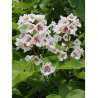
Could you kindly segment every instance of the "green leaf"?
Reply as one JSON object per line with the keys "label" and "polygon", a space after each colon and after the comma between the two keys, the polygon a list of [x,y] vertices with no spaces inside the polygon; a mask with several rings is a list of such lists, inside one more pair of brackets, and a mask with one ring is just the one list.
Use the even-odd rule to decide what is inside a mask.
{"label": "green leaf", "polygon": [[85,91],[84,91],[80,89],[76,89],[72,91],[65,97],[68,98],[85,98]]}
{"label": "green leaf", "polygon": [[62,98],[58,95],[54,94],[51,94],[46,97],[47,98]]}
{"label": "green leaf", "polygon": [[19,35],[15,35],[17,36],[11,37],[13,38],[11,39],[16,41],[16,38],[19,38]]}
{"label": "green leaf", "polygon": [[76,16],[80,17],[85,23],[85,0],[68,0],[72,8],[76,8],[76,10],[73,10],[73,12]]}
{"label": "green leaf", "polygon": [[12,13],[17,13],[18,14],[23,11],[22,10],[21,8],[18,8],[14,6],[13,8],[15,9],[12,9]]}
{"label": "green leaf", "polygon": [[67,85],[68,84],[62,84],[61,86],[60,84],[59,91],[59,95],[62,97],[60,98],[65,98],[70,91]]}
{"label": "green leaf", "polygon": [[[72,90],[79,89],[85,90],[84,86],[85,88],[85,84],[81,82],[76,82],[78,83],[71,83],[65,84],[65,83],[60,85],[59,88],[59,94],[62,98],[66,98],[66,97]],[[74,97],[73,96],[73,98],[74,98]]]}
{"label": "green leaf", "polygon": [[79,35],[78,38],[79,39],[83,38],[85,34],[86,33],[83,33]]}
{"label": "green leaf", "polygon": [[45,63],[50,62],[53,64],[57,62],[56,61],[51,59],[52,57],[53,56],[49,56],[45,58],[42,58],[42,59]]}
{"label": "green leaf", "polygon": [[39,5],[41,9],[45,12],[49,9],[45,6],[47,6],[47,3],[48,5],[51,0],[42,0],[40,5]]}
{"label": "green leaf", "polygon": [[23,24],[23,26],[18,29],[26,29],[27,27],[27,25]]}
{"label": "green leaf", "polygon": [[26,71],[25,72],[30,75],[32,75],[34,72],[34,64],[35,60],[32,60],[29,64]]}
{"label": "green leaf", "polygon": [[12,83],[12,84],[23,80],[27,78],[27,77],[30,75],[24,72],[19,72],[17,76],[13,78]]}
{"label": "green leaf", "polygon": [[56,43],[56,46],[55,47],[59,49],[60,51],[61,49],[61,45],[60,45]]}
{"label": "green leaf", "polygon": [[81,43],[80,47],[85,48],[86,48],[86,40],[85,40]]}
{"label": "green leaf", "polygon": [[13,60],[12,61],[12,79],[16,76],[18,76],[16,75],[20,72],[23,72],[23,68],[22,67],[17,61]]}
{"label": "green leaf", "polygon": [[28,66],[28,62],[24,59],[17,62],[22,66],[23,70],[26,70]]}
{"label": "green leaf", "polygon": [[12,93],[14,93],[22,97],[23,97],[23,96],[19,90],[15,88],[13,88],[12,91]]}
{"label": "green leaf", "polygon": [[39,13],[39,10],[37,9],[33,9],[35,10],[31,10],[31,13],[35,13],[35,14]]}
{"label": "green leaf", "polygon": [[84,68],[85,66],[85,57],[84,57],[78,61],[81,62],[83,65],[84,63]]}
{"label": "green leaf", "polygon": [[13,59],[16,60],[24,59],[23,56],[24,58],[24,54],[22,52],[18,51],[13,48],[12,50],[13,54]]}
{"label": "green leaf", "polygon": [[80,63],[79,61],[74,58],[71,58],[70,62],[68,59],[64,59],[63,61],[59,61],[58,56],[58,54],[54,56],[49,56],[45,58],[43,58],[41,59],[45,62],[51,62],[54,67],[55,65],[57,69],[79,69],[85,66],[83,65],[85,64]]}
{"label": "green leaf", "polygon": [[76,89],[80,89],[85,90],[85,83],[78,81],[80,82],[72,83],[74,82],[69,82],[67,85],[69,90],[71,91]]}
{"label": "green leaf", "polygon": [[12,53],[12,60],[13,58],[13,51]]}
{"label": "green leaf", "polygon": [[82,72],[78,73],[79,74],[75,76],[77,77],[85,80],[85,72]]}
{"label": "green leaf", "polygon": [[32,75],[34,71],[34,60],[30,62],[26,71],[24,73],[22,67],[19,63],[19,61],[13,61],[12,64],[12,73],[13,77],[12,75],[13,78],[12,83],[15,83],[23,80]]}
{"label": "green leaf", "polygon": [[19,30],[18,28],[18,24],[14,22],[12,22],[12,29]]}
{"label": "green leaf", "polygon": [[[61,62],[57,62],[55,66],[59,66],[61,66],[57,68],[60,69],[79,69],[84,66],[83,65],[83,64],[79,62],[79,61],[74,58],[73,58],[68,62],[69,61],[66,62],[65,60],[65,63],[63,59],[63,63]],[[60,65],[58,65],[58,64],[59,64]]]}
{"label": "green leaf", "polygon": [[42,90],[44,88],[39,87],[35,87],[35,88],[30,90],[28,93],[28,95],[23,98],[28,98],[35,92]]}
{"label": "green leaf", "polygon": [[35,0],[24,0],[26,1],[19,2],[19,3],[23,9],[27,9],[33,7],[35,4]]}
{"label": "green leaf", "polygon": [[56,6],[55,8],[54,6],[54,9],[55,17],[66,14],[64,12],[65,4],[69,2],[67,1],[63,1],[59,2]]}
{"label": "green leaf", "polygon": [[45,80],[41,81],[40,79],[36,80],[38,79],[30,78],[31,77],[27,78],[27,80],[25,82],[32,87],[34,87],[34,86],[43,88],[43,90],[48,90],[49,92],[50,88],[45,84]]}

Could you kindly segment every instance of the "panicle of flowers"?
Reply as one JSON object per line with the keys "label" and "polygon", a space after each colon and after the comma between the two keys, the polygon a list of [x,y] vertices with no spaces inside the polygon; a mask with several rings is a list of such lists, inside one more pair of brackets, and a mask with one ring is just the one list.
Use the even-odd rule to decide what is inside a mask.
{"label": "panicle of flowers", "polygon": [[[76,31],[79,29],[76,27],[81,27],[81,23],[79,22],[79,18],[78,20],[76,15],[75,17],[72,13],[68,16],[67,17],[61,16],[60,17],[61,19],[57,22],[59,23],[55,23],[53,20],[52,23],[48,26],[52,28],[51,29],[55,34],[55,36],[59,36],[63,38],[61,39],[65,41],[63,42],[62,42],[61,46],[61,50],[57,52],[60,52],[60,55],[58,56],[59,60],[59,61],[63,61],[62,60],[67,58],[67,52],[69,48],[68,46],[68,42],[67,44],[66,41],[70,41],[71,39],[71,35],[78,36],[76,33]],[[76,39],[72,45],[73,46],[70,48],[74,48],[74,49],[71,54],[70,56],[75,58],[76,59],[80,59],[81,55],[83,55],[84,50],[82,50],[84,49],[80,47],[81,43],[82,42],[78,39]]]}
{"label": "panicle of flowers", "polygon": [[[49,51],[53,52],[55,54],[59,52],[58,58],[60,62],[67,58],[67,53],[69,49],[68,45],[69,44],[65,42],[68,41],[66,42],[70,41],[71,39],[71,35],[77,36],[76,31],[77,31],[77,27],[81,27],[81,24],[77,18],[77,16],[75,16],[71,13],[68,17],[60,16],[61,19],[60,19],[57,24],[55,21],[52,21],[50,25],[47,26],[47,20],[45,20],[45,15],[36,15],[32,13],[30,14],[24,14],[24,15],[19,17],[19,19],[17,23],[20,26],[17,28],[20,28],[20,33],[19,38],[16,39],[16,44],[18,50],[19,48],[23,49],[25,53],[26,52],[34,48],[34,46],[43,48],[48,50]],[[38,55],[27,55],[25,58],[28,63],[29,63],[33,60],[35,60],[35,63],[33,63],[37,66],[41,64],[42,64],[42,68],[41,66],[40,70],[43,75],[49,75],[49,74],[54,72],[55,70],[54,66],[53,68],[51,62],[47,63],[44,63],[42,59],[42,55],[40,53],[38,57]],[[76,59],[80,59],[81,55],[83,55],[84,50],[80,47],[81,41],[78,39],[76,39],[73,43],[71,47],[72,48],[74,48],[70,56],[75,58]],[[61,46],[59,50],[56,46],[56,44],[60,42],[61,44]],[[22,27],[25,25],[27,25],[27,27],[26,29],[22,29]],[[52,33],[53,31],[53,35]]]}

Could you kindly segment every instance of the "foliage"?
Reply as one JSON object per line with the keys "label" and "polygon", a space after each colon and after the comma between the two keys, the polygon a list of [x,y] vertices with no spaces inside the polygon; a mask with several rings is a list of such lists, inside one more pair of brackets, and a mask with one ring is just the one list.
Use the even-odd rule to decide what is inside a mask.
{"label": "foliage", "polygon": [[[78,60],[73,57],[70,57],[61,61],[59,61],[58,57],[59,53],[55,53],[57,54],[51,52],[46,49],[41,49],[43,48],[39,47],[39,53],[38,53],[38,49],[35,44],[33,49],[24,53],[25,52],[21,49],[16,50],[16,44],[15,46],[16,38],[19,38],[20,33],[20,29],[24,29],[24,31],[27,27],[27,25],[23,25],[23,26],[19,28],[17,23],[19,19],[19,17],[24,15],[25,14],[32,14],[30,13],[41,15],[45,15],[45,20],[47,20],[47,25],[49,25],[54,20],[57,24],[59,19],[60,21],[60,15],[67,17],[68,15],[72,13],[77,16],[80,21],[82,25],[76,32],[78,36],[71,36],[71,41],[67,42],[66,40],[65,43],[69,45],[69,52],[70,54],[73,50],[71,47],[75,39],[77,38],[81,41],[81,45],[80,46],[85,50],[85,0],[19,0],[19,3],[14,0],[12,0],[12,48],[12,98],[85,98],[85,53],[84,51],[84,56],[83,56]],[[41,53],[42,55],[42,59],[45,63],[50,62],[51,62],[53,67],[56,68],[55,72],[48,75],[49,76],[44,76],[39,69],[42,65],[41,63],[39,66],[35,66],[35,60],[32,60],[29,64],[24,58],[28,55],[34,55],[36,52],[37,54]],[[61,51],[61,43],[59,42],[60,43],[56,43],[56,48],[60,49]],[[33,51],[34,48],[35,51]],[[34,6],[36,5],[37,7]]]}

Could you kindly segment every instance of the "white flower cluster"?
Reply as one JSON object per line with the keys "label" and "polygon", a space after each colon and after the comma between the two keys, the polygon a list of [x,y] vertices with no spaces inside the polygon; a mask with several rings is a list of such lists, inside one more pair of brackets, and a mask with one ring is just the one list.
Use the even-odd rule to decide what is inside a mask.
{"label": "white flower cluster", "polygon": [[81,55],[83,55],[84,51],[83,48],[80,47],[81,41],[78,39],[77,39],[73,42],[72,47],[73,49],[74,47],[74,49],[71,54],[71,57],[74,57],[76,59],[80,59]]}
{"label": "white flower cluster", "polygon": [[[61,18],[58,23],[58,24],[53,21],[52,22],[49,26],[45,26],[47,25],[47,21],[45,19],[45,15],[36,15],[32,13],[30,14],[24,14],[24,16],[20,16],[17,24],[19,25],[19,29],[20,28],[25,25],[27,25],[27,27],[24,31],[24,29],[20,29],[21,34],[18,36],[21,38],[16,38],[16,43],[17,49],[21,48],[26,52],[32,49],[34,46],[35,44],[37,47],[41,47],[47,49],[52,52],[55,53],[59,52],[60,54],[58,55],[59,61],[62,61],[67,58],[67,52],[69,48],[68,45],[63,42],[61,45],[61,50],[57,49],[56,47],[56,43],[63,40],[65,41],[69,41],[71,38],[71,36],[68,36],[72,34],[72,35],[76,36],[77,26],[80,27],[81,27],[81,24],[79,22],[79,18],[78,20],[76,15],[75,17],[72,13],[70,15],[66,17],[60,16]],[[41,58],[41,56],[37,57],[39,56],[31,55],[31,56],[27,55],[25,59],[29,62],[34,59],[36,61],[35,64],[37,66],[41,64],[39,63],[43,63],[42,67],[40,68],[41,72],[45,75],[49,75],[49,74],[54,72],[55,70],[56,69],[51,66],[52,65],[49,61],[49,63],[44,63]],[[71,56],[77,58],[75,59],[79,59],[81,56],[82,53],[83,55],[84,50],[80,48],[80,45],[81,43],[77,38],[72,45],[72,48],[74,48],[74,50],[71,54]],[[53,31],[53,35],[51,35],[51,31]]]}
{"label": "white flower cluster", "polygon": [[35,63],[33,63],[37,66],[41,64],[39,63],[43,63],[42,67],[40,68],[40,72],[41,71],[43,75],[49,75],[49,74],[54,72],[55,70],[54,66],[53,68],[51,62],[47,63],[44,63],[41,58],[37,57],[39,56],[31,55],[32,56],[27,55],[26,58],[25,58],[28,63],[29,63],[33,60],[35,60]]}
{"label": "white flower cluster", "polygon": [[[81,23],[79,22],[79,18],[78,20],[76,15],[75,17],[72,13],[70,15],[66,17],[60,16],[61,19],[58,21],[58,24],[53,21],[52,22],[49,26],[50,28],[51,26],[51,30],[56,34],[54,35],[59,36],[61,33],[61,37],[62,37],[64,41],[70,41],[71,37],[70,35],[79,36],[76,34],[77,28],[77,27],[81,27]],[[71,54],[71,57],[74,57],[76,59],[80,59],[82,53],[82,56],[84,51],[81,47],[80,49],[81,40],[80,42],[79,39],[76,39],[72,45],[72,48],[74,48],[74,50]],[[58,55],[59,61],[64,61],[62,60],[67,58],[67,56],[66,52],[63,51],[68,51],[69,47],[68,49],[68,44],[63,43],[61,44],[62,46],[61,47],[62,51],[57,50],[61,53],[60,54],[59,57]]]}

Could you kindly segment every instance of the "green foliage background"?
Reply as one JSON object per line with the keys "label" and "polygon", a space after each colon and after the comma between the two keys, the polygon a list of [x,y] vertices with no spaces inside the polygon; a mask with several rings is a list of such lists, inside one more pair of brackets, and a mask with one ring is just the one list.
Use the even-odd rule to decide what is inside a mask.
{"label": "green foliage background", "polygon": [[[78,39],[82,41],[81,46],[85,51],[85,0],[21,0],[23,1],[19,0],[21,2],[16,2],[12,0],[12,5],[14,5],[12,8],[12,97],[15,98],[60,98],[85,98],[85,93],[84,95],[85,87],[85,57],[81,57],[80,61],[73,58],[69,61],[68,60],[64,60],[63,62],[58,61],[57,56],[58,55],[51,54],[51,56],[49,52],[45,53],[49,56],[45,58],[42,59],[46,62],[48,61],[52,62],[53,66],[55,66],[58,68],[57,69],[56,73],[49,75],[49,77],[47,77],[47,80],[50,86],[49,87],[46,83],[43,75],[41,75],[39,69],[41,67],[37,68],[37,73],[34,69],[34,61],[32,61],[29,65],[24,59],[26,55],[29,55],[34,54],[33,51],[29,51],[25,53],[24,54],[22,49],[16,50],[15,41],[16,43],[16,38],[18,38],[20,33],[19,29],[16,27],[18,27],[17,23],[19,18],[19,16],[23,16],[24,14],[28,14],[32,13],[37,14],[44,15],[46,16],[47,24],[48,25],[53,21],[58,22],[59,18],[60,20],[60,15],[67,17],[71,12],[79,18],[82,25],[82,27],[77,29],[79,30],[76,32],[78,36]],[[34,9],[33,5],[37,5],[37,8]],[[77,38],[73,37],[72,36],[72,41],[73,41]],[[55,45],[58,47],[59,49],[59,45]]]}

